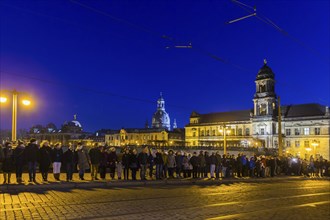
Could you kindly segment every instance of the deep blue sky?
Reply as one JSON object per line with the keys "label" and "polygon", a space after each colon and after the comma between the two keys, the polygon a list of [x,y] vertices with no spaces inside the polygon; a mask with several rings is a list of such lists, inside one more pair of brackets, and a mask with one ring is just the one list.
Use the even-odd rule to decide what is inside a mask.
{"label": "deep blue sky", "polygon": [[[79,0],[82,3],[124,20],[119,21],[80,6],[69,1],[32,1],[0,0],[0,69],[1,73],[0,82],[1,89],[16,89],[28,92],[36,102],[33,111],[20,108],[18,128],[28,128],[35,124],[45,124],[52,121],[59,127],[65,120],[71,120],[76,112],[85,130],[94,131],[100,128],[143,127],[147,118],[151,122],[152,115],[156,109],[156,101],[162,91],[166,102],[166,109],[172,121],[175,117],[180,128],[189,122],[189,116],[193,110],[203,113],[247,109],[254,107],[252,100],[255,90],[254,79],[265,58],[275,74],[277,95],[281,96],[281,104],[319,103],[325,105],[330,105],[329,91],[330,29],[330,4],[328,0],[283,1],[273,0],[241,1],[247,4],[257,6],[257,12],[270,19],[295,38],[293,39],[280,33],[272,27],[253,17],[228,25],[224,22],[249,14],[229,0],[215,1],[147,1],[137,0],[103,1]],[[10,128],[11,122],[10,106],[1,106],[0,128]],[[194,49],[165,49],[176,44],[160,36],[170,36],[184,45],[191,41]],[[216,60],[194,48],[201,48],[230,62],[224,63]],[[30,79],[18,75],[24,75],[46,81]],[[148,101],[135,101],[129,98],[143,99]],[[241,66],[242,70],[233,65]]]}

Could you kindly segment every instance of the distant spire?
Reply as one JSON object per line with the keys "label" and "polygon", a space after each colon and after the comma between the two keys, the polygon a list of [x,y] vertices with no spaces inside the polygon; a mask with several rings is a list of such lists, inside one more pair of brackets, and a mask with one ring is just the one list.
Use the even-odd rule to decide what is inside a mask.
{"label": "distant spire", "polygon": [[148,119],[146,119],[145,126],[145,128],[149,128],[149,124]]}
{"label": "distant spire", "polygon": [[77,114],[74,114],[74,120],[77,120]]}
{"label": "distant spire", "polygon": [[174,119],[173,125],[173,129],[176,129],[177,127],[176,119]]}
{"label": "distant spire", "polygon": [[267,62],[266,57],[264,60],[264,63],[266,66]]}

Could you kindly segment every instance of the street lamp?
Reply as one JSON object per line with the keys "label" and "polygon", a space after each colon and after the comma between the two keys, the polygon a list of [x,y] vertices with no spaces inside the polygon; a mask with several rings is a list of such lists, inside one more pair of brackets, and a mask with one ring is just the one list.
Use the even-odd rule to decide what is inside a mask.
{"label": "street lamp", "polygon": [[[11,94],[13,98],[12,99],[12,141],[16,141],[17,139],[17,113],[18,99],[18,95],[20,94],[24,94],[23,92],[19,92],[14,89],[15,90],[6,90],[0,91],[0,94],[7,93]],[[23,99],[22,102],[23,105],[27,106],[31,104],[31,101],[27,99]],[[7,97],[3,96],[0,96],[0,103],[3,103],[7,102]]]}
{"label": "street lamp", "polygon": [[218,130],[220,131],[218,132],[223,133],[224,141],[224,155],[226,155],[227,151],[227,140],[226,138],[228,133],[229,136],[230,132],[230,129],[227,128],[225,124],[224,126],[221,126],[223,127]]}

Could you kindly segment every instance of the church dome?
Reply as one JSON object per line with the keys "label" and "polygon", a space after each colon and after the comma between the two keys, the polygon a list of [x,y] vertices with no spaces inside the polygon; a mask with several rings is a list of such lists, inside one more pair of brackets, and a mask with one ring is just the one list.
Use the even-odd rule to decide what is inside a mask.
{"label": "church dome", "polygon": [[264,64],[261,69],[260,69],[256,78],[257,80],[270,78],[273,79],[274,79],[274,74],[272,70],[268,65],[267,67],[267,62],[268,61],[264,60]]}
{"label": "church dome", "polygon": [[168,130],[170,130],[170,119],[169,115],[165,110],[165,101],[163,97],[161,92],[159,99],[157,101],[157,110],[154,114],[152,120],[152,127],[155,128],[164,128]]}

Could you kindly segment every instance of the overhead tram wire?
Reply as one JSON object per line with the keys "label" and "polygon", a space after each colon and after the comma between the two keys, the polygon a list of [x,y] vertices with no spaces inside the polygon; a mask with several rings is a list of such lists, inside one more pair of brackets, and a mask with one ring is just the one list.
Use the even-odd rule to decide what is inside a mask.
{"label": "overhead tram wire", "polygon": [[[293,36],[283,29],[281,28],[277,25],[272,20],[267,17],[263,15],[258,12],[255,16],[257,18],[261,21],[268,25],[272,27],[283,35],[296,43],[300,46],[307,50],[315,56],[322,59],[324,61],[329,64],[330,62],[330,60],[322,55],[321,56],[320,52],[313,48],[309,46],[305,43],[299,39]],[[255,8],[251,6],[245,4],[237,0],[229,0],[244,10],[250,13],[253,13],[255,10]]]}
{"label": "overhead tram wire", "polygon": [[[179,43],[173,38],[167,35],[163,34],[161,34],[155,31],[145,27],[131,22],[121,18],[119,18],[101,10],[95,8],[82,3],[74,0],[70,0],[70,2],[71,2],[94,12],[110,18],[118,22],[124,23],[125,24],[138,30],[145,32],[162,39],[165,39],[175,44]],[[242,71],[242,70],[246,72],[251,72],[237,65],[210,52],[196,46],[192,45],[191,47],[187,47],[185,48],[190,48],[195,50],[200,53],[208,56],[215,60],[231,66],[236,68]]]}
{"label": "overhead tram wire", "polygon": [[[125,99],[131,101],[141,102],[151,104],[155,104],[155,101],[129,96],[121,95],[116,93],[104,91],[102,91],[91,88],[80,86],[75,85],[67,83],[59,82],[43,79],[37,77],[29,76],[21,74],[12,73],[0,71],[0,75],[5,74],[3,75],[8,75],[27,79],[37,81],[39,81],[43,83],[50,84],[57,86],[66,87],[72,89],[78,89],[82,91],[96,94],[101,95],[116,97],[123,99]],[[167,106],[170,106],[174,108],[180,109],[184,109],[188,110],[188,108],[181,106],[171,104],[167,104]]]}

